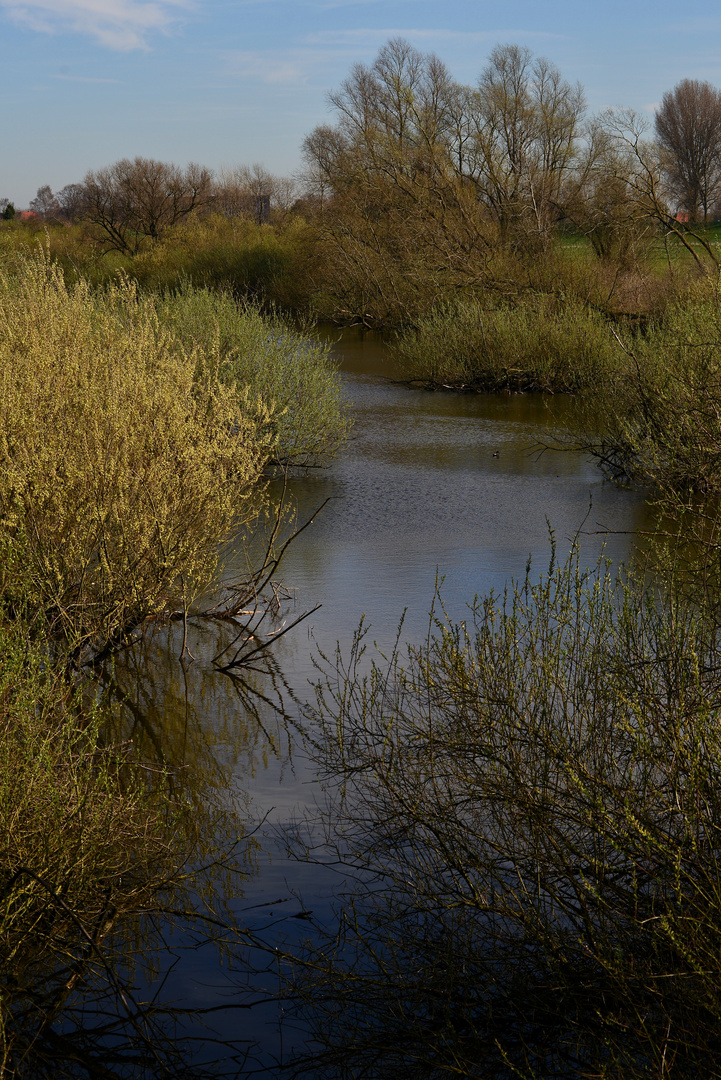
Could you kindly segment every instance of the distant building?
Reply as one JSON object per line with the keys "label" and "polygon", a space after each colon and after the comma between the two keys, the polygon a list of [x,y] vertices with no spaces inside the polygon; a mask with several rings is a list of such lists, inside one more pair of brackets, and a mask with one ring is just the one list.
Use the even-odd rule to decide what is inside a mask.
{"label": "distant building", "polygon": [[256,218],[259,224],[270,222],[270,196],[264,195],[256,196],[255,203]]}

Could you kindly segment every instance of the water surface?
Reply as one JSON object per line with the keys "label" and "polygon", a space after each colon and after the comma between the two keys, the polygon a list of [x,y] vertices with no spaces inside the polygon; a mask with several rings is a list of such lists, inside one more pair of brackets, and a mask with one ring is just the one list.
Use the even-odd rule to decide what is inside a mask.
{"label": "water surface", "polygon": [[[643,527],[647,514],[641,496],[611,486],[582,454],[543,451],[572,419],[572,401],[559,396],[433,393],[399,384],[385,343],[371,335],[347,331],[334,347],[354,424],[352,438],[333,466],[290,481],[289,494],[301,524],[327,499],[331,500],[288,549],[280,575],[295,599],[276,620],[321,605],[308,619],[278,641],[273,653],[278,669],[275,684],[253,671],[244,692],[214,669],[211,661],[224,632],[207,625],[193,632],[191,646],[196,662],[184,668],[178,662],[178,634],[147,643],[145,650],[117,667],[117,680],[131,704],[128,732],[143,749],[185,769],[184,782],[203,800],[222,806],[235,800],[248,829],[262,820],[255,870],[230,899],[239,919],[258,929],[279,923],[297,936],[306,926],[292,917],[309,909],[320,920],[328,919],[339,876],[310,862],[288,861],[277,839],[322,793],[295,724],[302,722],[300,703],[311,698],[318,649],[332,655],[337,641],[347,651],[362,615],[371,624],[371,636],[382,649],[393,643],[401,613],[406,612],[403,635],[413,641],[425,633],[437,578],[448,614],[462,620],[474,595],[503,589],[513,577],[523,577],[529,557],[539,574],[548,567],[551,529],[561,558],[578,535],[584,562],[593,562],[603,547],[615,563],[628,556],[633,532]],[[217,953],[209,948],[186,955],[174,971],[168,989],[188,1002],[221,1003],[233,996],[233,980],[219,970]],[[258,1042],[262,1059],[286,1058],[302,1035],[280,1028],[277,1004],[216,1017],[219,1032]],[[256,692],[257,715],[248,708],[248,691]],[[286,719],[263,699],[280,703]]]}

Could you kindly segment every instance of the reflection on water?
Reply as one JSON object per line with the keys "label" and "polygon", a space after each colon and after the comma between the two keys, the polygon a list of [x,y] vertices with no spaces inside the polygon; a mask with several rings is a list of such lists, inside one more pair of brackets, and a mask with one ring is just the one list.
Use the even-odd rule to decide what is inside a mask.
{"label": "reflection on water", "polygon": [[132,740],[140,757],[171,767],[174,784],[183,786],[190,801],[195,801],[198,785],[202,795],[199,811],[213,794],[222,805],[248,806],[247,780],[268,769],[271,758],[289,768],[294,750],[286,708],[294,706],[292,692],[272,658],[258,670],[244,670],[242,678],[220,674],[213,660],[237,630],[232,622],[190,621],[187,644],[194,661],[179,661],[183,646],[182,626],[154,628],[138,645],[116,658],[111,670],[102,672],[101,683],[119,705],[116,716],[116,729],[108,734],[113,741]]}
{"label": "reflection on water", "polygon": [[[380,647],[392,643],[402,611],[407,610],[404,633],[411,640],[425,630],[437,574],[443,578],[442,594],[451,617],[463,618],[467,601],[522,575],[530,556],[541,573],[549,561],[549,527],[555,532],[560,556],[581,529],[582,559],[593,560],[603,545],[615,562],[629,554],[629,533],[644,526],[646,511],[639,496],[611,487],[581,455],[540,451],[572,416],[572,402],[562,397],[433,394],[399,384],[385,345],[374,336],[350,332],[335,346],[354,422],[351,442],[332,467],[289,482],[298,522],[306,521],[327,498],[327,507],[288,549],[281,573],[295,600],[275,616],[279,629],[284,618],[321,604],[309,619],[275,644],[268,668],[246,672],[243,680],[222,675],[212,661],[234,628],[210,622],[191,625],[189,646],[195,662],[181,664],[182,631],[156,630],[103,674],[103,683],[119,706],[112,739],[132,739],[142,757],[173,768],[171,781],[197,814],[199,826],[214,833],[225,847],[237,836],[255,830],[254,874],[217,879],[229,917],[272,940],[272,925],[303,929],[304,911],[325,918],[338,879],[315,865],[287,862],[269,827],[286,827],[317,797],[317,781],[299,739],[300,703],[309,697],[317,648],[332,654],[337,640],[347,646],[362,614],[368,618]],[[217,1009],[212,1022],[219,1038],[238,1039],[266,1060],[287,1058],[302,1034],[278,1033],[278,1005],[274,1002],[241,1009],[240,985],[273,996],[276,976],[264,953],[250,951],[223,970],[212,942],[182,952],[183,928],[172,931],[178,947],[160,970],[167,996]]]}
{"label": "reflection on water", "polygon": [[[642,527],[646,512],[640,498],[603,482],[595,466],[577,454],[541,450],[572,416],[573,401],[562,396],[433,394],[390,382],[378,375],[387,350],[368,336],[352,340],[344,383],[353,408],[355,426],[351,445],[328,473],[311,475],[293,485],[301,518],[328,496],[333,500],[285,560],[284,578],[298,589],[301,607],[320,600],[324,606],[313,619],[315,639],[323,646],[348,638],[363,611],[369,616],[375,634],[385,641],[394,633],[401,610],[408,608],[407,631],[411,637],[423,629],[437,571],[445,578],[443,593],[452,614],[461,615],[473,594],[503,587],[510,576],[522,574],[530,554],[540,570],[549,560],[549,524],[562,547],[582,528],[588,533],[581,547],[591,560],[604,544],[614,561],[628,555],[628,536],[612,534]],[[608,537],[589,534],[608,529]]]}

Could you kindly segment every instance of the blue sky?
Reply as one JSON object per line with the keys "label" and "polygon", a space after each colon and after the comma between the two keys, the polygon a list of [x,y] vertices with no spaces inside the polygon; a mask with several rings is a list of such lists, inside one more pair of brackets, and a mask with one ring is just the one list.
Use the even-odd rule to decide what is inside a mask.
{"label": "blue sky", "polygon": [[141,155],[184,164],[194,160],[212,168],[260,162],[272,171],[288,175],[299,169],[299,146],[308,130],[329,119],[326,92],[339,85],[354,62],[370,62],[387,38],[401,35],[421,50],[437,52],[459,81],[474,82],[495,43],[516,42],[552,59],[570,80],[583,82],[592,112],[613,105],[628,105],[651,114],[662,93],[684,77],[706,79],[721,86],[721,5],[717,2],[677,3],[610,0],[593,4],[563,0],[496,2],[481,0],[0,0],[0,192],[24,208],[42,183],[56,190],[121,157]]}

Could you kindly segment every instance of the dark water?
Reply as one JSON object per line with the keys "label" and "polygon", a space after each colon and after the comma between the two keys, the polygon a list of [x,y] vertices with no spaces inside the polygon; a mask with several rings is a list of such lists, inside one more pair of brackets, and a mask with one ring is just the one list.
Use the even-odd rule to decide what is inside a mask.
{"label": "dark water", "polygon": [[[184,769],[183,780],[200,816],[213,807],[215,829],[252,828],[261,821],[255,862],[242,882],[236,878],[229,903],[240,922],[272,936],[275,924],[298,937],[306,925],[292,916],[311,909],[314,918],[327,921],[339,877],[328,869],[286,857],[278,838],[321,793],[298,734],[299,702],[310,700],[316,650],[332,653],[338,640],[346,650],[363,615],[381,649],[393,642],[401,613],[406,612],[404,636],[412,641],[424,634],[437,576],[447,610],[453,618],[463,618],[468,601],[523,575],[529,556],[540,574],[549,564],[549,525],[562,557],[579,531],[583,561],[593,561],[603,547],[615,563],[628,556],[632,532],[643,527],[646,512],[641,497],[604,483],[594,465],[578,454],[542,450],[572,417],[572,401],[535,395],[477,396],[426,392],[389,381],[394,373],[384,344],[373,337],[347,334],[336,349],[354,422],[352,440],[331,468],[291,482],[290,495],[302,524],[328,497],[332,500],[290,547],[280,574],[295,598],[276,621],[322,604],[310,617],[276,643],[277,683],[251,671],[244,689],[216,672],[210,660],[220,641],[213,626],[195,630],[191,646],[197,661],[184,669],[178,662],[178,639],[159,636],[117,669],[116,680],[132,706],[124,731],[146,752]],[[209,947],[184,955],[168,981],[165,992],[190,1004],[220,1004],[237,994],[238,977],[219,967],[217,951]],[[261,1059],[286,1058],[303,1035],[281,1025],[282,1009],[275,1004],[213,1016],[219,1034],[258,1044]],[[282,704],[285,718],[253,692]],[[266,962],[250,954],[246,964]],[[270,976],[257,980],[267,989]],[[249,694],[259,708],[249,709]]]}

